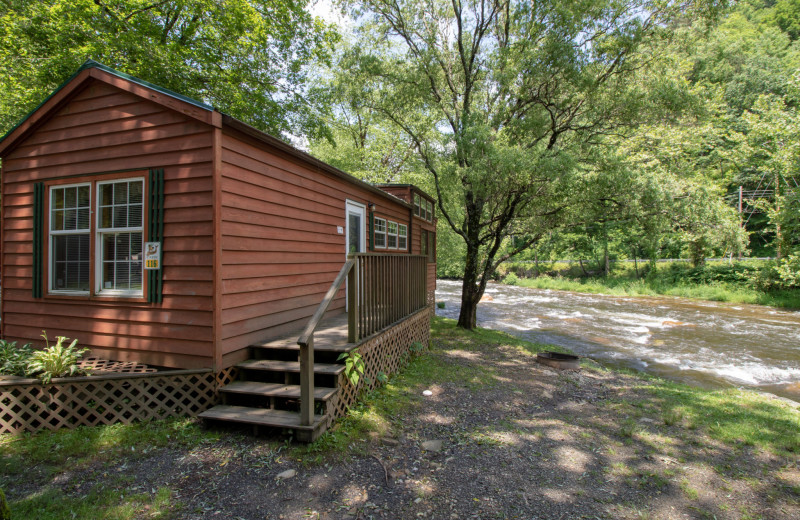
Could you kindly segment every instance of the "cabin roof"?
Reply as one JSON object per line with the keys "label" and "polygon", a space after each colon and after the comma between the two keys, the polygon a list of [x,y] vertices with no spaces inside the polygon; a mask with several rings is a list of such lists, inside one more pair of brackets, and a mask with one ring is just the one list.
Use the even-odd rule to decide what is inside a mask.
{"label": "cabin roof", "polygon": [[[409,208],[414,207],[400,198],[384,191],[375,185],[363,181],[298,149],[282,140],[219,111],[210,105],[119,71],[92,60],[87,60],[75,73],[55,90],[0,139],[0,157],[5,157],[16,145],[27,137],[54,112],[66,104],[82,85],[92,80],[98,80],[128,91],[152,102],[164,105],[191,117],[221,128],[228,127],[312,165],[326,172],[349,182],[360,186],[377,195]],[[398,186],[385,184],[383,186]]]}

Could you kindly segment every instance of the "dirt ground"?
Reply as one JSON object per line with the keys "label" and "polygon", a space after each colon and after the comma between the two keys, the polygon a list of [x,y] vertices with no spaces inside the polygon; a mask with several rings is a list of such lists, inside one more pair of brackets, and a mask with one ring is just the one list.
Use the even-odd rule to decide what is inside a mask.
{"label": "dirt ground", "polygon": [[189,519],[482,519],[505,518],[536,519],[684,519],[800,519],[800,471],[797,458],[789,460],[749,447],[723,445],[675,421],[671,426],[649,408],[637,408],[636,402],[646,398],[631,384],[632,376],[604,371],[561,372],[542,366],[513,346],[460,349],[450,346],[429,352],[447,376],[427,384],[412,384],[389,398],[404,399],[382,432],[357,441],[348,451],[309,462],[313,453],[301,459],[287,444],[241,434],[224,435],[221,441],[188,451],[161,449],[134,461],[100,466],[54,477],[67,493],[124,475],[131,492],[168,487],[176,504],[175,517]]}

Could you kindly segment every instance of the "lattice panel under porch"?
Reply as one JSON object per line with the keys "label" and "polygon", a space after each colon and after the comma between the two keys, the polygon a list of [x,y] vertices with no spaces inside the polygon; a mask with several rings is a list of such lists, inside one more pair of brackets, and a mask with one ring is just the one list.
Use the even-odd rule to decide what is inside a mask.
{"label": "lattice panel under porch", "polygon": [[334,419],[346,415],[348,409],[355,404],[360,393],[370,391],[382,384],[378,379],[378,375],[382,372],[388,376],[395,373],[407,363],[411,356],[411,345],[416,342],[421,343],[426,349],[430,340],[430,324],[433,313],[432,307],[427,307],[410,318],[370,339],[357,348],[365,364],[365,377],[361,377],[357,387],[353,387],[344,374],[339,375],[338,386],[340,390],[338,399],[332,406]]}
{"label": "lattice panel under porch", "polygon": [[194,371],[177,374],[145,374],[128,377],[96,377],[70,378],[47,385],[30,381],[0,385],[0,433],[28,431],[33,432],[45,429],[54,430],[65,427],[72,428],[82,425],[90,426],[119,423],[127,424],[137,421],[175,417],[194,416],[212,406],[216,400],[219,386],[236,376],[233,370],[229,369],[217,374],[209,371]]}

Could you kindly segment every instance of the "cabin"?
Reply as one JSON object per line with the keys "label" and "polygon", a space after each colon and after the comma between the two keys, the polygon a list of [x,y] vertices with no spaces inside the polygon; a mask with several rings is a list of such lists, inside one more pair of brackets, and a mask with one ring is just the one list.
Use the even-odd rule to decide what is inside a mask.
{"label": "cabin", "polygon": [[[41,332],[75,338],[96,357],[174,369],[209,369],[242,386],[222,393],[220,418],[244,408],[285,411],[283,404],[300,401],[308,439],[318,436],[347,399],[331,404],[325,389],[342,382],[339,355],[357,348],[364,355],[369,343],[427,343],[435,282],[435,218],[432,198],[414,185],[370,185],[201,102],[89,61],[0,141],[2,210],[0,334],[8,341],[40,343]],[[251,424],[269,424],[251,416]]]}

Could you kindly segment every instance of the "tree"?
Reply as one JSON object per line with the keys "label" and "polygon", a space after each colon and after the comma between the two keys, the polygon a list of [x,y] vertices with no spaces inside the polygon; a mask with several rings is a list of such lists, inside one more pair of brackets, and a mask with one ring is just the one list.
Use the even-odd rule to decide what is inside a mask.
{"label": "tree", "polygon": [[7,130],[77,69],[88,58],[215,106],[227,113],[277,135],[300,132],[313,133],[321,130],[305,88],[310,63],[327,58],[335,33],[305,11],[306,1],[284,2],[276,0],[59,0],[6,0],[0,9],[0,129]]}
{"label": "tree", "polygon": [[[534,244],[559,222],[570,220],[574,201],[584,195],[577,192],[576,171],[608,134],[626,131],[646,112],[644,90],[634,80],[637,72],[656,59],[645,43],[666,37],[676,16],[694,16],[683,4],[643,1],[527,2],[511,0],[425,0],[366,0],[353,11],[361,19],[360,32],[372,49],[383,43],[383,52],[364,54],[359,70],[369,81],[364,86],[370,106],[406,133],[434,182],[440,215],[465,244],[466,252],[459,326],[470,329],[476,325],[476,309],[490,276],[501,262]],[[500,252],[512,221],[519,235],[529,237],[510,250]]]}

